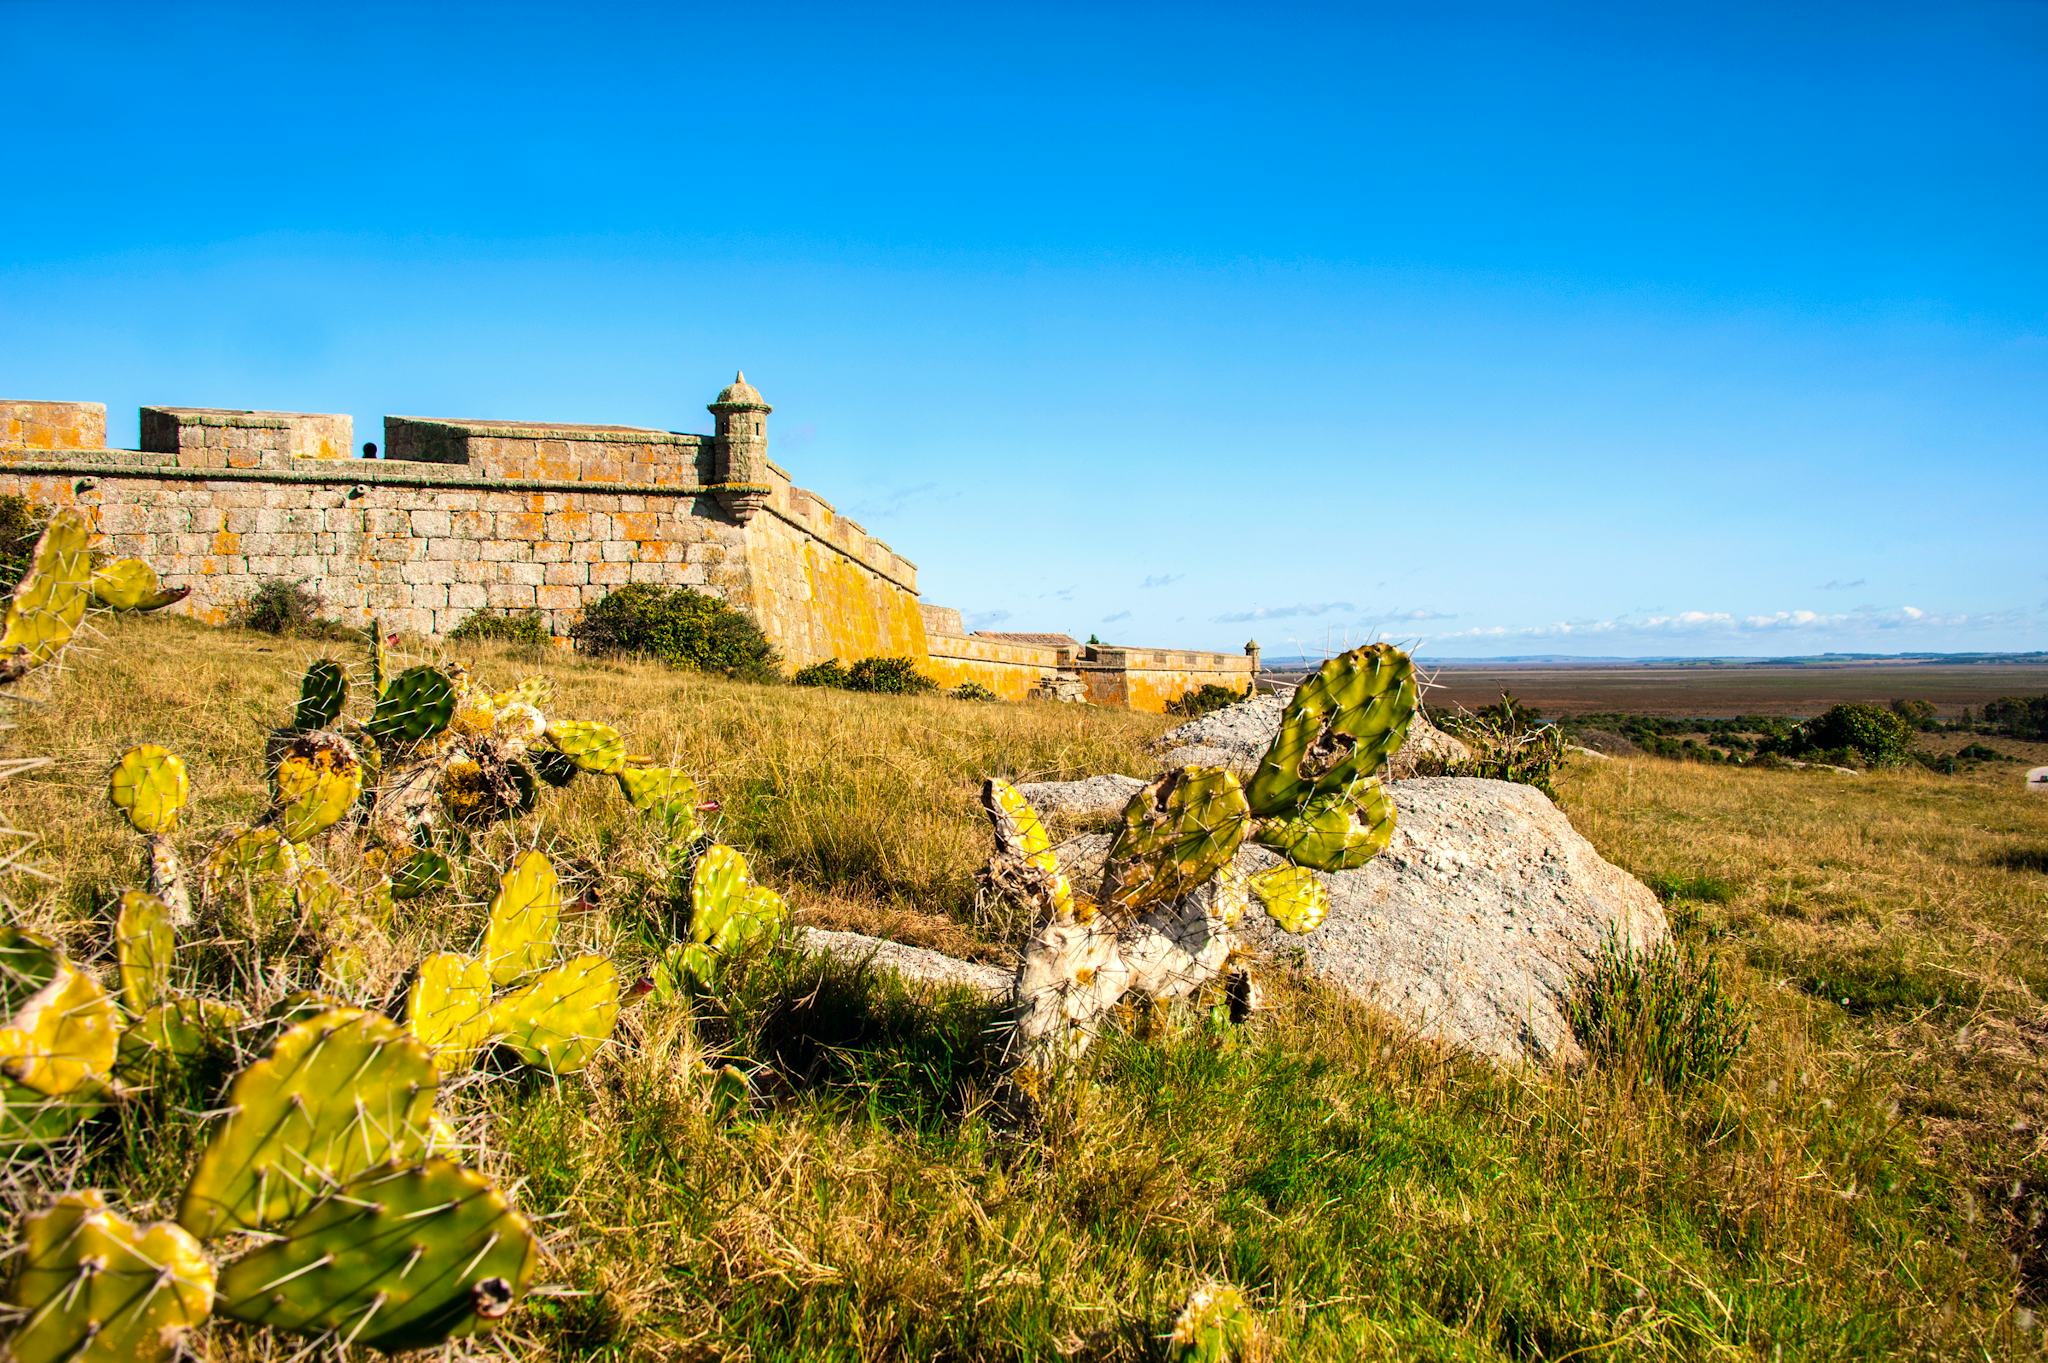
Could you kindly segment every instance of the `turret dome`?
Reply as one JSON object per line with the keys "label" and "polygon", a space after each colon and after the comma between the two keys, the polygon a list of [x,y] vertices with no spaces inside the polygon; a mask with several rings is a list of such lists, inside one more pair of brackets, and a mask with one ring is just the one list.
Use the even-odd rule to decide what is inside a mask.
{"label": "turret dome", "polygon": [[758,390],[745,379],[743,371],[738,371],[734,381],[723,389],[710,406],[715,410],[722,407],[738,407],[757,408],[765,411],[772,410]]}

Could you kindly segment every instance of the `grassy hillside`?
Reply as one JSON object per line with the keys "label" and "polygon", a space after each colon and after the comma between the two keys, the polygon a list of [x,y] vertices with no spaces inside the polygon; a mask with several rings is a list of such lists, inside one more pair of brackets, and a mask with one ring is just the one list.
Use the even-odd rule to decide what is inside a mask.
{"label": "grassy hillside", "polygon": [[[2039,927],[2048,904],[2048,800],[2023,798],[2009,769],[1956,777],[1748,771],[1642,760],[1574,766],[1561,792],[1575,823],[1608,855],[1665,892],[1681,933],[1718,951],[1754,1026],[1749,1050],[1721,1084],[1678,1094],[1602,1069],[1556,1078],[1499,1072],[1418,1043],[1356,1003],[1282,980],[1271,1012],[1243,1030],[1182,1018],[1162,1038],[1110,1038],[1036,1124],[1022,1126],[991,1103],[988,1009],[790,954],[756,959],[714,1004],[632,1006],[611,1054],[566,1081],[476,1075],[449,1095],[459,1131],[547,1229],[549,1287],[476,1353],[538,1359],[1162,1358],[1165,1327],[1190,1286],[1216,1275],[1244,1287],[1288,1358],[2007,1358],[2039,1347],[2030,1309],[2048,1284],[2041,1068],[2048,967]],[[987,842],[973,797],[982,773],[1032,777],[1133,769],[1162,720],[1077,707],[1017,707],[766,688],[548,657],[561,713],[615,721],[645,750],[696,771],[730,840],[815,920],[995,956],[1003,923],[976,921],[972,879]],[[192,761],[195,831],[249,815],[259,806],[264,731],[284,717],[313,647],[145,619],[118,622],[17,709],[6,751],[55,759],[0,789],[12,822],[44,836],[29,858],[53,879],[13,881],[16,916],[61,929],[82,954],[104,954],[104,896],[137,876],[139,844],[104,807],[105,764],[128,742],[163,741]],[[483,863],[543,842],[589,893],[572,931],[637,971],[648,953],[652,867],[621,802],[584,780],[476,849]],[[11,1203],[54,1176],[115,1189],[140,1210],[165,1212],[203,1123],[195,1112],[102,1126],[77,1168],[11,1170]],[[749,1121],[719,1122],[690,1073],[709,1054],[752,1069],[762,1102]],[[406,925],[401,950],[470,941],[489,877]],[[220,1329],[216,1358],[286,1357],[288,1346]],[[491,650],[459,655],[484,676],[509,682],[535,664]]]}

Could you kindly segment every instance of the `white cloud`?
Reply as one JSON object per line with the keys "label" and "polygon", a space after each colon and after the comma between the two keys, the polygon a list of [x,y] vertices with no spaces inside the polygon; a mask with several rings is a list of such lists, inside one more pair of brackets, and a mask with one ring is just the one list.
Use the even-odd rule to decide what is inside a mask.
{"label": "white cloud", "polygon": [[1846,612],[1819,612],[1804,608],[1738,616],[1728,611],[1688,610],[1665,614],[1629,615],[1597,620],[1563,621],[1537,625],[1472,627],[1433,636],[1438,642],[1456,639],[1558,638],[1621,634],[1654,636],[1721,635],[1821,632],[1851,633],[1926,628],[1955,628],[2012,624],[2013,612],[1981,614],[1930,612],[1908,604],[1891,609],[1868,607]]}
{"label": "white cloud", "polygon": [[1351,612],[1356,609],[1351,602],[1328,602],[1324,603],[1299,603],[1273,607],[1261,606],[1248,611],[1220,615],[1212,618],[1217,623],[1239,623],[1273,619],[1320,616],[1335,612]]}

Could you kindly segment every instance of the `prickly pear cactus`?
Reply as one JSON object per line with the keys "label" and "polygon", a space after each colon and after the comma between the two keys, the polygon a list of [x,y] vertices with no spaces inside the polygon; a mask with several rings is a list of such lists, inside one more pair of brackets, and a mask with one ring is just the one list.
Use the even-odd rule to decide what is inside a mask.
{"label": "prickly pear cactus", "polygon": [[422,1348],[488,1328],[504,1317],[529,1284],[538,1250],[528,1223],[481,1174],[439,1158],[404,1167],[387,1166],[363,1172],[282,1228],[280,1238],[260,1246],[230,1264],[220,1276],[218,1309],[223,1316],[303,1334],[323,1334],[386,1351]]}
{"label": "prickly pear cactus", "polygon": [[467,1067],[493,1034],[492,976],[483,960],[445,951],[431,955],[420,962],[406,996],[406,1023],[416,1038],[433,1054],[437,1068],[446,1074]]}
{"label": "prickly pear cactus", "polygon": [[548,723],[545,732],[548,741],[579,770],[596,774],[615,775],[625,768],[627,755],[622,736],[611,726],[593,721],[559,720]]}
{"label": "prickly pear cactus", "polygon": [[114,1213],[95,1190],[64,1194],[43,1210],[23,1218],[20,1255],[7,1286],[5,1302],[22,1314],[5,1349],[14,1363],[153,1363],[173,1356],[187,1331],[207,1320],[214,1305],[216,1271],[196,1240],[178,1225],[161,1222],[141,1227]]}
{"label": "prickly pear cactus", "polygon": [[419,745],[437,736],[451,724],[456,706],[456,689],[449,676],[430,666],[422,665],[407,669],[384,684],[377,697],[372,716],[366,727],[379,745]]}
{"label": "prickly pear cactus", "polygon": [[91,530],[82,512],[67,508],[56,513],[40,538],[29,569],[11,595],[0,631],[0,684],[12,682],[53,659],[69,644],[91,601]]}
{"label": "prickly pear cactus", "polygon": [[266,1057],[240,1073],[229,1089],[227,1114],[220,1119],[185,1191],[177,1220],[203,1240],[234,1230],[266,1229],[297,1215],[321,1195],[385,1160],[414,1158],[424,1151],[438,1081],[425,1046],[389,1019],[356,1009],[327,1010],[286,1030]]}
{"label": "prickly pear cactus", "polygon": [[490,904],[482,954],[495,985],[509,985],[554,960],[562,901],[561,886],[552,864],[541,852],[529,850],[515,860]]}
{"label": "prickly pear cactus", "polygon": [[273,807],[276,826],[289,843],[302,844],[329,828],[353,808],[363,788],[364,771],[356,752],[346,739],[335,733],[318,731],[299,734],[285,749],[272,775]]}
{"label": "prickly pear cactus", "polygon": [[183,759],[156,744],[143,744],[127,749],[116,763],[109,780],[109,798],[137,831],[151,835],[171,832],[189,796],[189,780]]}
{"label": "prickly pear cactus", "polygon": [[1184,767],[1163,774],[1134,795],[1125,810],[1106,860],[1102,901],[1123,910],[1136,910],[1162,899],[1183,897],[1212,878],[1235,854],[1250,829],[1250,813],[1244,793],[1235,776],[1219,767]]}
{"label": "prickly pear cactus", "polygon": [[1386,644],[1373,644],[1330,658],[1290,699],[1277,736],[1246,790],[1252,812],[1265,817],[1280,815],[1303,805],[1311,796],[1347,789],[1356,779],[1376,774],[1404,741],[1418,704],[1413,664],[1405,653]]}
{"label": "prickly pear cactus", "polygon": [[1196,1288],[1177,1317],[1168,1339],[1169,1355],[1175,1363],[1245,1363],[1262,1357],[1256,1319],[1237,1289],[1226,1284],[1212,1283]]}
{"label": "prickly pear cactus", "polygon": [[1251,874],[1248,888],[1270,918],[1287,932],[1299,935],[1312,931],[1325,920],[1330,906],[1329,891],[1313,872],[1304,866],[1282,864]]}
{"label": "prickly pear cactus", "polygon": [[0,928],[0,1078],[45,1097],[61,1097],[101,1087],[111,1074],[117,1051],[120,1023],[118,1007],[91,974],[75,967],[51,940],[18,928]]}
{"label": "prickly pear cactus", "polygon": [[535,977],[526,986],[500,997],[492,1007],[490,1030],[526,1062],[563,1075],[583,1068],[612,1033],[620,1006],[616,969],[606,957],[583,954]]}
{"label": "prickly pear cactus", "polygon": [[682,838],[690,836],[695,832],[698,791],[694,779],[678,768],[626,766],[614,773],[623,793],[632,808],[657,817],[672,837]]}
{"label": "prickly pear cactus", "polygon": [[1261,823],[1256,832],[1257,841],[1302,865],[1329,872],[1353,869],[1366,864],[1390,844],[1395,825],[1395,810],[1390,796],[1376,778],[1362,778],[1347,789],[1315,795],[1290,815]]}
{"label": "prickly pear cactus", "polygon": [[300,697],[294,712],[293,728],[303,731],[314,731],[328,729],[341,717],[347,699],[347,682],[345,670],[336,660],[322,658],[309,666],[302,680]]}
{"label": "prickly pear cactus", "polygon": [[132,890],[123,893],[116,921],[115,942],[123,1004],[138,1017],[168,997],[175,940],[168,908],[155,896],[144,891]]}
{"label": "prickly pear cactus", "polygon": [[258,923],[272,923],[295,898],[295,888],[301,864],[296,848],[276,826],[263,826],[230,832],[207,862],[205,883],[207,897],[214,902],[243,905]]}
{"label": "prickly pear cactus", "polygon": [[204,1054],[226,1048],[246,1016],[240,1008],[217,1000],[182,997],[161,1002],[147,1009],[121,1034],[115,1075],[125,1084],[146,1086]]}
{"label": "prickly pear cactus", "polygon": [[397,900],[411,900],[452,885],[454,878],[454,866],[447,856],[435,849],[422,847],[415,849],[394,867],[389,884],[390,894]]}
{"label": "prickly pear cactus", "polygon": [[753,881],[745,857],[730,846],[713,845],[700,856],[693,872],[691,939],[722,955],[773,933],[788,920],[788,905],[780,894]]}
{"label": "prickly pear cactus", "polygon": [[165,590],[155,568],[144,559],[125,558],[110,562],[93,572],[90,583],[92,595],[102,605],[114,610],[128,612],[146,612],[156,610],[184,599],[191,591],[190,586]]}
{"label": "prickly pear cactus", "polygon": [[1045,913],[1068,918],[1076,912],[1074,895],[1046,828],[1036,811],[1012,785],[997,778],[986,779],[981,800],[993,826],[997,852],[990,869],[999,891],[1038,907]]}

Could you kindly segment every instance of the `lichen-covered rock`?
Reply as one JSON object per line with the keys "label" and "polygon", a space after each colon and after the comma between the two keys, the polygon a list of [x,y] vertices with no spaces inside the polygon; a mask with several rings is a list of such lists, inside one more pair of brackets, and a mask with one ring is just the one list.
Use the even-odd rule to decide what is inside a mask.
{"label": "lichen-covered rock", "polygon": [[[1248,777],[1258,766],[1278,732],[1289,698],[1289,693],[1262,694],[1191,720],[1163,734],[1155,743],[1162,767],[1189,765],[1221,766]],[[1396,780],[1414,776],[1422,762],[1432,759],[1449,765],[1470,759],[1470,751],[1462,742],[1437,729],[1418,710],[1410,726],[1407,739],[1390,761],[1387,775]]]}
{"label": "lichen-covered rock", "polygon": [[1016,788],[1042,817],[1090,817],[1120,813],[1135,793],[1147,784],[1143,777],[1106,774],[1073,781],[1024,783]]}
{"label": "lichen-covered rock", "polygon": [[993,999],[1008,993],[1014,975],[1010,969],[960,960],[939,952],[853,932],[804,927],[797,929],[798,941],[810,950],[843,959],[889,968],[910,981],[926,982],[946,987],[963,987]]}

